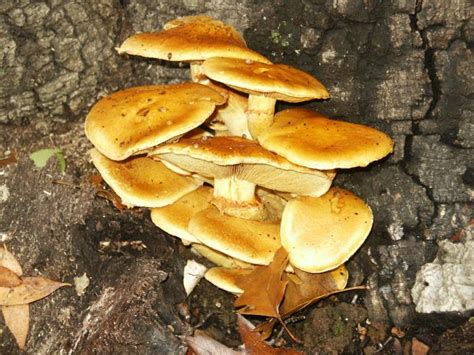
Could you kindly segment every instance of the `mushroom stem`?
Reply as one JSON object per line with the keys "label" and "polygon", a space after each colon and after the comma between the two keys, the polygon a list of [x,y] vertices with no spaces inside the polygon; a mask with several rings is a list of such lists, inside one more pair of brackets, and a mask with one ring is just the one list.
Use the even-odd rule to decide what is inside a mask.
{"label": "mushroom stem", "polygon": [[256,185],[248,181],[239,179],[234,176],[223,178],[214,178],[214,197],[212,203],[223,213],[228,215],[245,219],[262,220],[266,217],[266,212],[264,209],[264,205],[257,200],[255,193]]}
{"label": "mushroom stem", "polygon": [[193,82],[199,83],[205,85],[206,85],[210,82],[208,78],[204,75],[202,68],[202,61],[192,61],[191,63],[190,61],[190,66],[191,78]]}
{"label": "mushroom stem", "polygon": [[261,95],[250,94],[248,99],[248,103],[247,114],[249,130],[251,134],[253,139],[255,139],[267,128],[273,123],[273,119],[274,115],[276,100],[275,98],[268,97]]}
{"label": "mushroom stem", "polygon": [[223,197],[230,200],[237,202],[252,203],[256,200],[255,196],[255,192],[256,184],[250,182],[245,180],[240,180],[234,176],[226,178],[216,178],[214,181],[214,197]]}

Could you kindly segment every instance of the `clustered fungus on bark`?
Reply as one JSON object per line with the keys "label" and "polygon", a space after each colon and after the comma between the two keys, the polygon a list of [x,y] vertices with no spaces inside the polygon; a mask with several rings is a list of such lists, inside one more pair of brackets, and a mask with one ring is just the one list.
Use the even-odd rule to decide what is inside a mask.
{"label": "clustered fungus on bark", "polygon": [[159,33],[142,33],[131,36],[118,48],[118,52],[165,60],[190,62],[192,82],[176,84],[136,87],[114,93],[98,101],[86,117],[85,128],[87,136],[95,146],[91,153],[92,161],[104,179],[127,205],[152,208],[151,217],[155,224],[219,266],[229,269],[210,269],[205,277],[219,287],[235,293],[240,291],[232,275],[247,272],[257,265],[269,265],[277,250],[283,247],[289,255],[289,271],[298,269],[311,273],[321,273],[341,267],[360,247],[371,230],[373,218],[370,208],[353,193],[331,185],[337,169],[363,167],[391,153],[394,144],[387,135],[370,127],[330,119],[308,109],[294,108],[275,113],[275,100],[294,102],[329,98],[329,93],[317,79],[306,73],[286,65],[275,64],[247,47],[241,35],[234,28],[204,16],[192,16],[170,21]]}

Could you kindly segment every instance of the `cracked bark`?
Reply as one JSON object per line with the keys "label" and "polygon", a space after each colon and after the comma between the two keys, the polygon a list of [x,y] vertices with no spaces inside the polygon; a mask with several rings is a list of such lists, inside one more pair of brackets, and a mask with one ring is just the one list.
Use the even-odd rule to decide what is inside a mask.
{"label": "cracked bark", "polygon": [[[133,32],[159,29],[167,21],[178,16],[204,13],[227,21],[244,33],[248,45],[276,62],[292,65],[312,73],[324,82],[333,96],[328,102],[314,102],[304,105],[334,117],[369,124],[392,135],[397,143],[394,156],[363,169],[341,172],[335,182],[354,191],[369,202],[375,217],[374,229],[367,243],[349,265],[354,279],[368,278],[370,290],[363,298],[370,319],[407,326],[419,324],[407,292],[412,287],[417,270],[436,255],[436,240],[446,239],[467,226],[472,218],[473,154],[474,131],[472,98],[474,94],[474,73],[472,49],[474,26],[469,17],[469,0],[450,2],[439,0],[378,2],[374,1],[293,1],[291,7],[283,0],[272,1],[188,0],[148,0],[50,1],[8,0],[0,3],[0,58],[3,70],[0,82],[0,122],[5,124],[0,131],[0,152],[16,148],[25,161],[0,175],[0,185],[6,185],[10,192],[9,201],[0,204],[0,230],[11,236],[11,248],[20,255],[27,271],[39,270],[51,277],[70,279],[84,272],[94,276],[99,269],[102,274],[92,279],[91,294],[77,302],[72,292],[54,295],[57,309],[45,302],[36,306],[34,335],[28,344],[30,351],[48,353],[72,347],[70,334],[81,327],[89,308],[96,304],[109,286],[119,291],[124,269],[158,281],[161,276],[148,268],[158,260],[169,280],[131,300],[131,308],[143,316],[143,322],[126,319],[132,337],[134,326],[144,330],[143,338],[129,344],[118,335],[121,350],[159,351],[160,340],[177,350],[179,339],[163,327],[163,319],[150,315],[149,303],[158,302],[159,295],[169,287],[178,289],[180,263],[189,255],[174,242],[154,237],[156,231],[143,214],[118,215],[105,204],[93,200],[90,192],[80,192],[52,186],[46,173],[54,174],[54,166],[41,173],[25,162],[30,151],[52,144],[48,135],[54,131],[53,142],[65,150],[68,167],[66,178],[78,179],[92,171],[84,156],[89,146],[82,134],[81,121],[92,103],[105,93],[134,85],[186,80],[188,73],[182,66],[136,57],[119,57],[113,48]],[[204,284],[186,304],[201,313],[191,315],[191,324],[201,323],[227,344],[236,345],[239,337],[225,332],[232,324],[230,298]],[[129,248],[99,251],[100,242],[112,239],[114,245],[133,239],[143,239],[149,249],[140,252]],[[81,346],[109,346],[114,340],[103,331],[97,338],[80,338]],[[185,333],[188,323],[182,315],[168,312],[164,317],[169,322],[175,321]],[[14,349],[11,338],[1,338],[0,347]],[[97,313],[96,319],[110,326],[113,318]],[[168,300],[183,301],[181,291],[176,291]],[[53,192],[55,198],[46,198],[42,190]],[[48,312],[52,315],[42,321],[40,314]],[[213,306],[218,301],[226,312]],[[51,329],[51,335],[37,329]],[[115,305],[117,312],[127,311]],[[172,259],[168,253],[180,256]]]}

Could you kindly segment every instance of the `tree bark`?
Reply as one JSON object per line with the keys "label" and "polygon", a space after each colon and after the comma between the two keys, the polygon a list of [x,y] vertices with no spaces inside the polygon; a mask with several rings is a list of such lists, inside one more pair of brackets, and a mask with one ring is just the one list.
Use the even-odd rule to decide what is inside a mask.
{"label": "tree bark", "polygon": [[[154,0],[19,1],[5,0],[0,5],[1,78],[0,83],[0,153],[17,150],[18,163],[0,167],[0,231],[30,276],[40,274],[69,282],[86,272],[92,283],[81,298],[71,289],[63,289],[32,306],[32,322],[27,348],[31,353],[53,353],[62,349],[85,353],[104,352],[176,353],[184,351],[181,335],[189,334],[197,323],[230,346],[239,344],[232,317],[232,298],[203,283],[195,292],[195,298],[186,299],[181,285],[182,267],[190,252],[153,226],[144,210],[119,212],[102,200],[94,199],[93,190],[53,184],[54,178],[77,184],[93,171],[85,155],[90,146],[82,131],[82,119],[96,100],[107,93],[135,85],[189,80],[187,70],[179,65],[137,57],[119,56],[114,49],[132,32],[160,30],[165,22],[181,15],[207,14],[233,25],[243,33],[249,47],[268,57],[272,62],[288,64],[311,73],[324,83],[332,95],[332,100],[301,105],[336,118],[367,124],[387,132],[396,142],[394,155],[367,168],[340,172],[335,183],[348,188],[367,200],[375,215],[374,230],[361,251],[349,263],[353,283],[367,281],[370,290],[361,296],[370,320],[380,322],[383,330],[393,325],[421,329],[411,294],[418,270],[435,258],[438,242],[447,238],[467,246],[472,218],[474,147],[473,111],[474,65],[472,51],[474,28],[468,0],[347,1],[335,0],[306,1]],[[67,164],[66,175],[60,175],[52,159],[44,170],[36,169],[27,156],[39,148],[58,146],[65,152]],[[0,340],[0,348],[15,353],[15,343],[5,328]],[[363,312],[354,308],[352,330]],[[306,324],[304,334],[312,334]]]}

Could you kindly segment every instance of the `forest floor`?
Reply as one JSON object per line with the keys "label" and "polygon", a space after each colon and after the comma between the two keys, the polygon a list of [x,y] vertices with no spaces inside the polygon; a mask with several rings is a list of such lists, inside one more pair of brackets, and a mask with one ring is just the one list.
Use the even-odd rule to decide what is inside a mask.
{"label": "forest floor", "polygon": [[[236,324],[236,314],[232,305],[234,297],[203,280],[188,298],[182,285],[183,267],[190,258],[209,266],[208,262],[193,254],[176,239],[167,235],[152,224],[147,209],[117,210],[110,201],[98,197],[87,177],[96,174],[86,152],[92,147],[85,137],[80,123],[42,122],[24,127],[3,126],[0,132],[0,158],[14,154],[16,159],[0,166],[0,222],[1,240],[17,258],[28,276],[43,276],[75,285],[75,278],[82,277],[89,282],[82,295],[77,287],[61,288],[50,296],[32,305],[27,352],[39,354],[60,353],[186,353],[184,336],[193,334],[196,329],[204,330],[212,337],[227,346],[237,348],[241,343]],[[465,353],[474,351],[474,323],[456,315],[446,316],[446,326],[440,331],[426,324],[402,330],[393,327],[388,323],[371,322],[363,302],[364,292],[358,291],[325,300],[298,315],[288,327],[304,342],[297,345],[277,329],[273,338],[275,345],[295,348],[308,353],[414,353],[421,354],[429,349],[438,353]],[[44,168],[36,167],[29,154],[44,148],[57,148],[64,156],[66,166],[63,172],[54,154]],[[3,353],[18,353],[15,342],[5,325],[0,323],[0,348]],[[255,324],[259,318],[250,318]]]}

